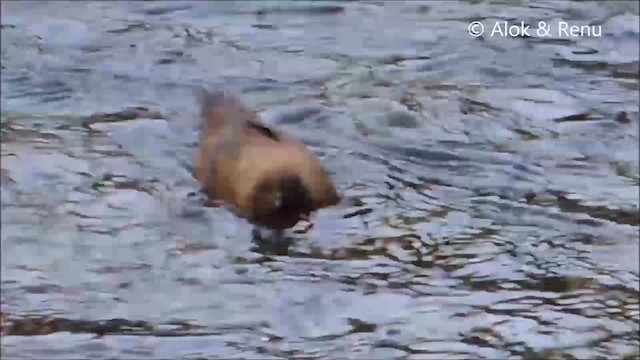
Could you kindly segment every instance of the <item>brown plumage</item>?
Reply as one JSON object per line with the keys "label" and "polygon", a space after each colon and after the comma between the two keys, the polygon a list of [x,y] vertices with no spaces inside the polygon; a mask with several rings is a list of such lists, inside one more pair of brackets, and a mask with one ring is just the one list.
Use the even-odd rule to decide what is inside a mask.
{"label": "brown plumage", "polygon": [[307,219],[313,211],[338,204],[341,199],[332,181],[319,161],[302,142],[270,127],[261,122],[256,113],[248,109],[235,98],[220,92],[210,93],[204,90],[201,95],[203,124],[199,146],[194,163],[194,176],[202,185],[211,200],[228,206],[238,215],[257,225],[279,230],[293,227],[300,219]]}

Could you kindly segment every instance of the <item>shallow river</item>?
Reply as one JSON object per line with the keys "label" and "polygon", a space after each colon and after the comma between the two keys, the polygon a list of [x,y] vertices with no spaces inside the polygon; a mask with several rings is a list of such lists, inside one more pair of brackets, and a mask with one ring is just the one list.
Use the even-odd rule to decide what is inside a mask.
{"label": "shallow river", "polygon": [[[4,2],[2,8],[1,132],[1,252],[2,358],[115,358],[138,359],[175,358],[426,359],[637,358],[639,353],[639,62],[639,7],[637,2],[510,1],[276,2]],[[198,189],[189,170],[197,134],[196,88],[223,88],[239,94],[268,121],[303,139],[322,160],[346,198],[345,204],[318,212],[309,233],[289,232],[286,241],[254,240],[251,226],[220,209],[203,208],[188,195]],[[548,36],[501,37],[489,35],[495,21],[600,26],[601,35],[566,36],[553,32]],[[486,34],[476,38],[467,33],[470,21],[483,21]]]}

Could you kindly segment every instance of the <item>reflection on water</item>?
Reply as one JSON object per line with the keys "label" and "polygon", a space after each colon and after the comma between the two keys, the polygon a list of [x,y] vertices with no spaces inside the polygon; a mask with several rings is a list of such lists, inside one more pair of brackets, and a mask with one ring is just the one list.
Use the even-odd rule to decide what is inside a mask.
{"label": "reflection on water", "polygon": [[[535,4],[488,2],[176,2],[2,3],[1,155],[2,267],[2,356],[13,358],[367,358],[636,358],[638,354],[640,271],[638,251],[639,11],[636,2],[539,2]],[[194,89],[204,84],[236,91],[269,121],[304,139],[322,159],[346,197],[346,204],[317,213],[310,231],[290,231],[283,241],[255,237],[249,224],[222,210],[201,207],[189,168],[197,133]],[[559,20],[602,24],[602,38],[473,38],[466,32],[470,20],[489,22],[508,18],[533,23]]]}

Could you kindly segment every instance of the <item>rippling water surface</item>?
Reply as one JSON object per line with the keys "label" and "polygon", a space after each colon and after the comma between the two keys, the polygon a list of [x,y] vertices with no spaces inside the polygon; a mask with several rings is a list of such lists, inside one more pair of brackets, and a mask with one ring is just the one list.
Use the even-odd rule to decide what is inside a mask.
{"label": "rippling water surface", "polygon": [[[228,2],[7,2],[2,2],[1,156],[2,358],[305,358],[419,359],[498,358],[637,358],[639,353],[639,146],[639,12],[637,2],[510,1]],[[268,120],[306,141],[321,158],[347,199],[346,204],[317,213],[309,233],[290,232],[286,242],[253,241],[250,225],[222,210],[202,208],[187,195],[198,188],[188,171],[196,138],[197,105],[193,90],[203,85],[233,90]],[[601,37],[470,37],[466,26],[475,19],[490,25],[497,20],[600,25]]]}

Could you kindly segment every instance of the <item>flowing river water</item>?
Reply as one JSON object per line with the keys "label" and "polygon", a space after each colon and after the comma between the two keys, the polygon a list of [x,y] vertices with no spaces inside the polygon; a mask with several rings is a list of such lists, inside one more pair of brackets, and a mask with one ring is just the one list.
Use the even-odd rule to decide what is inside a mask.
{"label": "flowing river water", "polygon": [[[1,299],[2,359],[150,359],[167,358],[428,359],[637,358],[639,354],[639,44],[639,4],[634,1],[484,1],[202,2],[46,2],[2,1],[1,134]],[[223,210],[201,207],[190,194],[198,189],[189,169],[197,136],[196,88],[223,88],[236,93],[269,122],[304,140],[323,162],[347,200],[342,205],[318,212],[308,233],[292,231],[280,242],[253,239],[251,226]],[[601,26],[601,36],[489,36],[495,21]],[[476,38],[467,33],[470,21],[483,21],[486,33]]]}

